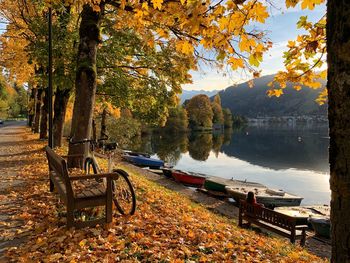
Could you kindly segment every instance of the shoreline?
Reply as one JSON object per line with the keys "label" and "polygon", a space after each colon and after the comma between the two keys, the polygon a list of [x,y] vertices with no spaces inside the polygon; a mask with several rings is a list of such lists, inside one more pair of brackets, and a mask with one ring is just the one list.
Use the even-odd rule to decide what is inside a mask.
{"label": "shoreline", "polygon": [[[234,204],[227,201],[212,197],[202,192],[192,189],[174,181],[168,178],[163,175],[157,174],[142,168],[138,167],[126,162],[120,161],[116,164],[131,173],[144,176],[145,178],[171,190],[175,191],[189,198],[190,200],[203,206],[210,211],[219,214],[235,221],[234,224],[237,224],[238,218],[239,209]],[[330,240],[327,242],[314,236],[314,232],[307,231],[307,236],[306,243],[304,248],[311,253],[322,258],[330,259],[331,255],[331,247]],[[283,237],[273,233],[269,232],[264,229],[254,227],[255,232],[262,233],[267,235],[274,236],[285,239]]]}

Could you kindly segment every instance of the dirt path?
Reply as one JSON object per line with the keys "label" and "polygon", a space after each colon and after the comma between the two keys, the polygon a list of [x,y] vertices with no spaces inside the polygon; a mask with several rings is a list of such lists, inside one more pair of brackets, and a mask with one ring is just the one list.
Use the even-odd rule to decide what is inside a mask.
{"label": "dirt path", "polygon": [[26,127],[24,122],[14,122],[6,126],[0,128],[0,211],[1,209],[0,218],[0,262],[4,261],[4,250],[9,247],[19,246],[25,240],[25,236],[29,233],[22,232],[21,228],[24,224],[23,220],[19,219],[16,215],[18,211],[17,207],[25,205],[25,200],[23,200],[19,194],[26,182],[21,178],[20,174],[23,167],[18,164],[23,164],[30,161],[29,157],[30,153],[25,151],[23,146],[30,142],[30,134]]}
{"label": "dirt path", "polygon": [[[122,163],[122,165],[135,172],[139,174],[142,174],[149,179],[158,183],[163,186],[170,189],[181,193],[187,196],[192,200],[203,205],[208,209],[212,211],[233,219],[238,220],[238,216],[239,210],[236,206],[226,200],[222,200],[209,196],[205,194],[186,187],[171,180],[170,180],[162,175],[159,175],[129,164],[127,163]],[[330,241],[328,240],[316,238],[314,237],[314,233],[310,231],[307,234],[307,238],[305,248],[310,252],[320,257],[330,259],[331,255],[331,248]],[[273,233],[265,232],[269,234],[275,235]]]}

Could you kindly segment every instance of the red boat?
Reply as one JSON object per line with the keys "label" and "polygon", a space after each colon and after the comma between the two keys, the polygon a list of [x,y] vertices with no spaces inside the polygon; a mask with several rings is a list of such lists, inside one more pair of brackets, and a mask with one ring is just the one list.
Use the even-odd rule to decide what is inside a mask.
{"label": "red boat", "polygon": [[189,185],[198,187],[202,187],[204,185],[205,179],[208,177],[204,174],[190,172],[179,170],[172,170],[172,175],[173,177],[176,181],[186,185]]}

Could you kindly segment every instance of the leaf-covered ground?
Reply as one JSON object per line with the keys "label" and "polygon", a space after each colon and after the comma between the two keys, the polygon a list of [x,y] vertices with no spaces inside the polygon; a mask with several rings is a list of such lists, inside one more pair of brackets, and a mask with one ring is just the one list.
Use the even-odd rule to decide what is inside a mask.
{"label": "leaf-covered ground", "polygon": [[[27,185],[19,190],[0,195],[0,200],[6,200],[13,205],[2,206],[4,213],[12,212],[12,218],[22,220],[24,225],[17,227],[17,231],[4,233],[9,240],[22,232],[27,234],[27,241],[16,248],[10,248],[7,254],[10,260],[18,262],[171,262],[323,262],[323,260],[308,253],[298,246],[293,246],[288,242],[278,238],[272,238],[256,234],[251,231],[238,228],[236,222],[212,213],[201,206],[192,202],[187,198],[175,192],[166,189],[136,174],[131,175],[137,194],[137,211],[134,216],[123,217],[116,213],[114,217],[114,222],[108,230],[102,226],[77,230],[65,228],[64,206],[58,204],[58,196],[49,192],[47,173],[47,164],[43,148],[45,144],[32,135],[26,137],[21,144],[11,146],[22,154],[9,157],[0,157],[0,163],[10,158],[13,165],[7,169],[19,168],[17,177],[25,181]],[[0,223],[11,226],[12,222],[8,221]],[[4,149],[0,144],[0,153]]]}

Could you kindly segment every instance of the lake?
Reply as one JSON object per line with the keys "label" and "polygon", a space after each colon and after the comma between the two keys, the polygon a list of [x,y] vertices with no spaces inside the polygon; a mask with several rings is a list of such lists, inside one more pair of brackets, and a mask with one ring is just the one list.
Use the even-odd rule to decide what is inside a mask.
{"label": "lake", "polygon": [[155,134],[151,136],[143,137],[141,141],[136,141],[132,148],[137,151],[150,152],[155,156],[175,166],[175,168],[218,176],[225,178],[231,178],[258,182],[272,188],[280,189],[304,197],[302,205],[319,204],[330,204],[328,150],[329,142],[327,125],[270,125],[268,126],[250,126],[235,130],[226,131],[222,133],[200,133],[173,135]]}

